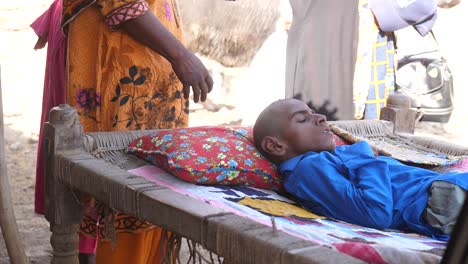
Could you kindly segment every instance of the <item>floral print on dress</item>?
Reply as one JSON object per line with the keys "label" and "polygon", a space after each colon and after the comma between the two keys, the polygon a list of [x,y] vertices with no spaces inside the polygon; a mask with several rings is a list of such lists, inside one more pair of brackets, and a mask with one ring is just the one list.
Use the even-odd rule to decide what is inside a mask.
{"label": "floral print on dress", "polygon": [[128,146],[128,152],[133,153],[166,170],[180,179],[197,184],[210,185],[216,184],[227,185],[239,185],[283,191],[282,182],[275,166],[260,154],[253,144],[251,127],[246,127],[205,126],[188,128],[161,130],[135,140]]}
{"label": "floral print on dress", "polygon": [[167,0],[165,0],[164,3],[164,5],[166,17],[169,21],[172,21],[172,15],[171,8]]}
{"label": "floral print on dress", "polygon": [[[170,89],[177,86],[176,78],[170,78],[166,81],[163,80],[158,84],[167,89],[149,89],[148,93],[141,94],[137,94],[137,91],[141,90],[140,86],[146,86],[150,77],[147,69],[133,65],[128,70],[128,76],[122,76],[119,82],[115,87],[114,91],[115,95],[110,101],[118,105],[117,109],[122,108],[126,109],[123,116],[119,110],[113,117],[113,127],[115,127],[120,123],[124,123],[126,129],[133,129],[137,130],[151,128],[167,128],[181,125],[185,119],[183,116],[189,114],[188,101],[181,100],[182,96],[182,92],[178,90],[174,93],[169,93]],[[175,106],[167,107],[172,103],[180,101],[182,111],[177,114]]]}
{"label": "floral print on dress", "polygon": [[77,90],[76,99],[76,105],[79,115],[90,119],[96,121],[94,122],[98,122],[96,118],[95,113],[96,109],[100,107],[101,105],[101,95],[93,88],[80,88]]}

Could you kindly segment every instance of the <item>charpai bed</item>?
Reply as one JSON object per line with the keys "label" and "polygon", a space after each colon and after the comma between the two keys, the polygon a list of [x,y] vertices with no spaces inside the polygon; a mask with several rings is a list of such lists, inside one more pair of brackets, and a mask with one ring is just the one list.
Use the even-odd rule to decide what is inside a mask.
{"label": "charpai bed", "polygon": [[[46,124],[46,217],[51,225],[54,263],[78,263],[77,252],[78,244],[77,229],[83,215],[78,197],[80,193],[88,193],[111,208],[133,215],[167,229],[200,245],[224,258],[228,263],[359,263],[363,260],[376,263],[439,263],[447,244],[423,236],[390,231],[386,232],[357,226],[316,216],[295,205],[293,201],[270,191],[247,187],[201,186],[181,181],[158,168],[133,155],[126,154],[127,145],[135,139],[151,132],[140,131],[97,133],[83,134],[76,111],[65,104],[52,110],[50,114],[50,123]],[[333,123],[338,127],[368,139],[378,146],[390,151],[396,158],[429,166],[434,169],[449,169],[466,170],[467,162],[461,159],[468,154],[468,149],[447,143],[410,136],[402,136],[391,133],[393,124],[385,121],[346,121]]]}

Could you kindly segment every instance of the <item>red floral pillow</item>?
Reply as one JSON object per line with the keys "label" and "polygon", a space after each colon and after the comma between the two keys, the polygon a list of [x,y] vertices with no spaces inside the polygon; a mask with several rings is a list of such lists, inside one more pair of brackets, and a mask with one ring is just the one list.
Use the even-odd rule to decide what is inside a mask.
{"label": "red floral pillow", "polygon": [[187,128],[161,130],[134,140],[128,147],[128,151],[137,155],[164,169],[173,175],[185,181],[203,185],[219,184],[224,185],[241,185],[279,191],[283,190],[281,179],[275,166],[260,154],[254,146],[251,127],[204,126]]}
{"label": "red floral pillow", "polygon": [[341,138],[335,134],[334,135],[333,134],[336,146],[349,145],[349,144],[350,143],[345,140]]}

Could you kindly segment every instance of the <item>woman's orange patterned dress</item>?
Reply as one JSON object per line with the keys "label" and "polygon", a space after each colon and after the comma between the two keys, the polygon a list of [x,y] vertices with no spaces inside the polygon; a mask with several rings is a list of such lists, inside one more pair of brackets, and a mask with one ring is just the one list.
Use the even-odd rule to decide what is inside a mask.
{"label": "woman's orange patterned dress", "polygon": [[[181,84],[168,61],[147,47],[141,44],[119,29],[119,24],[148,12],[153,12],[163,25],[178,38],[182,39],[182,30],[176,2],[172,0],[63,0],[63,9],[62,26],[67,35],[67,102],[77,109],[85,132],[98,131],[116,131],[183,127],[188,125],[189,102],[183,98]],[[160,263],[165,252],[166,234],[162,229],[128,215],[117,214],[115,218],[116,246],[106,238],[102,228],[96,228],[96,218],[88,214],[81,226],[81,232],[94,237],[98,232],[100,239],[97,250],[97,263]]]}

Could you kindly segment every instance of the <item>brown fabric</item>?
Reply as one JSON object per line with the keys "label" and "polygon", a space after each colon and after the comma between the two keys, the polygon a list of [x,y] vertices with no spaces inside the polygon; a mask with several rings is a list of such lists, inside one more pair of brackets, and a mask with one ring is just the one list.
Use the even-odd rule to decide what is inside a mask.
{"label": "brown fabric", "polygon": [[293,21],[288,36],[286,67],[286,98],[292,97],[303,100],[316,112],[326,115],[329,120],[348,120],[354,118],[353,95],[353,77],[357,53],[358,25],[358,0],[329,0],[325,1],[311,0],[290,0],[293,13]]}

